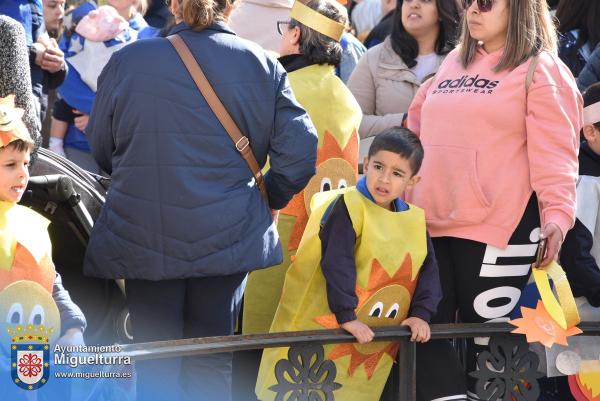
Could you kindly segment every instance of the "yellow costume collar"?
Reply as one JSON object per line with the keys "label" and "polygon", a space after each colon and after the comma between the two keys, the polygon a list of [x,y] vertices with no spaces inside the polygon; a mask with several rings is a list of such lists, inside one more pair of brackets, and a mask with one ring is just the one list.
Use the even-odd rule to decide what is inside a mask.
{"label": "yellow costume collar", "polygon": [[338,22],[328,18],[307,6],[300,1],[296,0],[293,6],[290,15],[291,18],[316,31],[337,41],[340,41],[345,28],[344,24]]}

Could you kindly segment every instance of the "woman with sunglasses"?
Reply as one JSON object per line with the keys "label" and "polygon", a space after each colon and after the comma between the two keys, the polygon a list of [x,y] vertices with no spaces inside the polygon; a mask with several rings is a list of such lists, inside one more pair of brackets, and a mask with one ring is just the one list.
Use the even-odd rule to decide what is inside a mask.
{"label": "woman with sunglasses", "polygon": [[[513,310],[528,279],[539,239],[546,238],[548,245],[542,264],[546,265],[555,258],[565,235],[574,223],[575,191],[577,168],[578,134],[582,124],[582,101],[571,73],[557,56],[556,35],[545,0],[472,0],[467,3],[460,45],[446,57],[435,76],[422,86],[409,109],[408,127],[420,135],[426,155],[421,173],[422,180],[409,197],[416,204],[424,208],[439,264],[444,297],[434,318],[435,323],[454,322],[457,315],[462,322],[507,321]],[[468,371],[474,370],[472,354]],[[533,78],[528,85],[528,73]]]}
{"label": "woman with sunglasses", "polygon": [[370,49],[361,59],[349,79],[348,86],[360,105],[364,115],[360,127],[361,149],[367,150],[373,138],[365,140],[376,135],[388,128],[402,125],[409,106],[424,79],[435,72],[447,53],[454,48],[457,27],[459,18],[455,0],[398,0],[394,13],[391,33],[382,43]]}
{"label": "woman with sunglasses", "polygon": [[310,200],[315,193],[356,185],[358,165],[358,129],[362,115],[360,108],[351,93],[335,74],[335,67],[340,63],[342,52],[340,41],[347,19],[346,14],[339,4],[325,0],[311,0],[306,3],[296,1],[291,11],[289,21],[278,21],[277,28],[281,35],[280,54],[279,60],[287,72],[295,97],[311,118],[319,135],[319,142],[317,154],[317,171],[305,189],[294,196],[289,205],[280,211],[278,229],[284,250],[283,264],[270,268],[250,274],[245,294],[243,330],[245,334],[268,332],[278,304],[285,274],[297,249],[308,219]]}

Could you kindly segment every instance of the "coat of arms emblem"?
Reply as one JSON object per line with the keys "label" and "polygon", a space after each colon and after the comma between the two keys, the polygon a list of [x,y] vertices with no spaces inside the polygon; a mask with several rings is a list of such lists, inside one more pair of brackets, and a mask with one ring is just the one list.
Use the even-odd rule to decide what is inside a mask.
{"label": "coat of arms emblem", "polygon": [[12,339],[11,346],[11,374],[13,382],[18,386],[26,390],[35,390],[46,384],[49,378],[50,370],[50,355],[48,337],[53,333],[42,326],[28,325],[24,327],[20,325],[13,329],[9,329],[9,333]]}

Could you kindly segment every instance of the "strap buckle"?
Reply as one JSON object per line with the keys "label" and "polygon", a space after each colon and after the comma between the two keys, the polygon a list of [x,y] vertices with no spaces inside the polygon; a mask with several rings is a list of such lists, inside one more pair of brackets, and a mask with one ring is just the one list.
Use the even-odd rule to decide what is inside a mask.
{"label": "strap buckle", "polygon": [[246,136],[242,136],[235,144],[236,149],[240,152],[243,152],[249,145],[249,140]]}

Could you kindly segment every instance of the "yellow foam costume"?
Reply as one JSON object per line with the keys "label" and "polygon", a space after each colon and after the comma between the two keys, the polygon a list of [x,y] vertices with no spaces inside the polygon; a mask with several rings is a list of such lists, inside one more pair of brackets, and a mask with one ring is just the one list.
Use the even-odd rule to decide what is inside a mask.
{"label": "yellow foam costume", "polygon": [[[40,332],[48,336],[51,342],[56,340],[60,333],[60,314],[52,295],[56,271],[51,256],[51,243],[47,231],[49,221],[34,211],[7,201],[0,201],[0,317],[0,349],[8,347],[12,340],[10,333],[18,336],[35,329],[43,328]],[[14,107],[14,95],[0,99],[0,147],[5,147],[15,140],[32,141],[21,119],[23,111]]]}
{"label": "yellow foam costume", "polygon": [[49,332],[51,342],[55,341],[60,333],[60,316],[59,311],[52,297],[52,293],[55,276],[55,269],[51,257],[51,244],[47,232],[48,220],[28,208],[11,203],[2,201],[0,205],[0,315],[11,320],[7,321],[3,319],[0,337],[4,346],[10,345],[10,340],[7,336],[7,326],[14,328],[20,326],[24,327],[30,324],[43,324]]}
{"label": "yellow foam costume", "polygon": [[314,193],[352,186],[356,184],[358,166],[358,129],[362,116],[361,110],[353,96],[339,78],[335,76],[333,65],[311,65],[288,74],[291,86],[298,101],[306,110],[318,131],[319,137],[317,160],[317,173],[310,181],[305,189],[294,197],[285,209],[281,209],[278,226],[284,254],[282,264],[271,268],[257,271],[250,274],[244,296],[243,332],[247,334],[268,332],[276,310],[286,272],[295,253],[307,223],[310,210],[309,203]]}
{"label": "yellow foam costume", "polygon": [[[427,253],[424,212],[411,204],[408,211],[395,213],[380,207],[353,188],[348,188],[343,194],[356,236],[355,255],[357,274],[356,293],[359,300],[356,313],[358,319],[371,327],[398,325],[406,318],[419,272]],[[281,298],[270,332],[276,332],[319,329],[339,327],[328,306],[325,280],[320,267],[321,245],[319,234],[322,217],[335,196],[335,192],[319,205],[322,195],[313,200],[315,207],[311,215],[294,261],[287,273]],[[342,387],[334,391],[335,400],[348,401],[378,401],[382,392],[396,354],[398,345],[390,342],[375,342],[361,345],[356,343],[325,346],[325,357],[335,362],[337,373],[335,379]],[[278,383],[273,369],[279,360],[287,358],[288,348],[264,349],[256,387],[257,397],[263,401],[275,400],[276,393],[270,388]]]}

